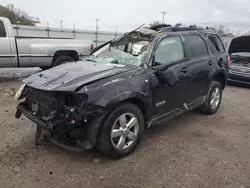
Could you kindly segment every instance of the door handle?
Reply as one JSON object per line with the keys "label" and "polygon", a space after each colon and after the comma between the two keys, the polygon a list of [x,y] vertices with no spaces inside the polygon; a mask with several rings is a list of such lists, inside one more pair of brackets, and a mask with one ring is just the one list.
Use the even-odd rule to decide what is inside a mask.
{"label": "door handle", "polygon": [[214,62],[215,61],[209,60],[207,64],[210,66],[214,64]]}
{"label": "door handle", "polygon": [[183,67],[181,71],[183,73],[187,73],[188,72],[188,68],[187,67]]}

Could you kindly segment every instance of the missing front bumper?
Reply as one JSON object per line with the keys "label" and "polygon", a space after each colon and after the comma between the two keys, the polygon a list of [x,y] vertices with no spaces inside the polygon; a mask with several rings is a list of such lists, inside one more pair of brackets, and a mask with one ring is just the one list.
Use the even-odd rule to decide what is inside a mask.
{"label": "missing front bumper", "polygon": [[52,130],[53,127],[62,123],[63,123],[63,120],[59,120],[59,121],[53,123],[49,122],[45,122],[41,120],[35,116],[28,110],[27,109],[24,104],[23,105],[22,103],[18,105],[17,110],[15,116],[15,117],[19,119],[22,114],[23,114],[29,119],[33,122],[37,124],[39,124],[45,128],[48,129]]}
{"label": "missing front bumper", "polygon": [[[74,129],[72,128],[68,129],[64,127],[67,126],[72,126],[66,124],[65,120],[59,120],[53,123],[49,122],[45,122],[41,120],[34,115],[28,110],[27,109],[24,104],[19,104],[17,108],[16,114],[16,118],[21,118],[19,117],[23,114],[29,119],[37,125],[36,135],[36,139],[35,141],[36,145],[41,145],[46,137],[50,142],[51,142],[59,146],[60,147],[64,148],[73,152],[81,152],[87,149],[89,149],[93,148],[93,144],[91,144],[88,140],[84,140],[85,137],[83,132],[78,132],[80,131],[79,127],[78,129]],[[64,128],[65,128],[64,132],[71,136],[74,135],[71,141],[65,139],[65,140],[62,139],[55,135],[55,131],[58,127],[63,129]],[[74,140],[73,144],[72,145],[72,140]],[[68,130],[69,132],[66,131]]]}
{"label": "missing front bumper", "polygon": [[62,143],[57,140],[52,136],[50,131],[48,129],[44,129],[44,128],[45,127],[38,124],[37,123],[36,139],[35,141],[36,145],[41,145],[43,144],[45,139],[48,140],[54,144],[60,147],[70,151],[73,152],[82,152],[89,148],[89,142],[87,141],[77,143],[75,146],[70,146],[66,144]]}

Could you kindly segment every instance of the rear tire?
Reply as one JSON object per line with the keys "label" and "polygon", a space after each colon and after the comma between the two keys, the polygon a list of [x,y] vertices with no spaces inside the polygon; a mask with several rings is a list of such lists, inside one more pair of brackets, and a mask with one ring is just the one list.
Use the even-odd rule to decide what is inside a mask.
{"label": "rear tire", "polygon": [[209,86],[208,89],[207,95],[204,103],[199,109],[201,113],[212,115],[212,114],[216,113],[220,106],[222,98],[222,91],[223,89],[221,83],[217,81],[212,81]]}
{"label": "rear tire", "polygon": [[121,158],[133,152],[140,141],[142,134],[144,130],[144,118],[142,113],[140,109],[136,105],[129,103],[122,103],[118,106],[110,113],[100,129],[99,135],[97,139],[97,149],[108,157],[108,158],[115,159]]}
{"label": "rear tire", "polygon": [[57,58],[53,63],[53,67],[63,64],[68,62],[72,62],[75,61],[72,57],[68,56],[61,56]]}
{"label": "rear tire", "polygon": [[49,69],[51,67],[39,67],[40,69],[45,70]]}

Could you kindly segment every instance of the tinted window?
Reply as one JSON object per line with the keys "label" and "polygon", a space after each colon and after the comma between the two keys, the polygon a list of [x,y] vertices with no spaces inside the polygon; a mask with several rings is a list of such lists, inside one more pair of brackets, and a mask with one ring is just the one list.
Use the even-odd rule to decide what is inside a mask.
{"label": "tinted window", "polygon": [[169,38],[163,39],[160,43],[155,52],[155,62],[157,62],[163,65],[163,64],[166,65],[184,59],[184,52],[182,42],[180,37],[171,37]]}
{"label": "tinted window", "polygon": [[219,37],[215,35],[212,35],[208,37],[210,41],[211,41],[213,45],[216,49],[218,52],[224,52],[225,50],[223,46],[222,42]]}
{"label": "tinted window", "polygon": [[190,53],[191,57],[202,57],[208,55],[208,51],[207,46],[203,39],[198,35],[190,35],[188,36],[184,36],[185,39]]}
{"label": "tinted window", "polygon": [[6,33],[4,25],[2,21],[0,19],[0,37],[6,37]]}

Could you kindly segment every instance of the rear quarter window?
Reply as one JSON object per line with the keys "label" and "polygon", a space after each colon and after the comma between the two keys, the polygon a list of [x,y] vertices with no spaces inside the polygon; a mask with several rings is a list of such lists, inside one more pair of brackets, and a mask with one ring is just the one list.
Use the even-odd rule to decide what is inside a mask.
{"label": "rear quarter window", "polygon": [[188,36],[184,36],[184,38],[186,42],[189,53],[192,58],[201,57],[207,56],[209,53],[208,54],[208,49],[206,44],[204,40],[198,35],[186,35]]}
{"label": "rear quarter window", "polygon": [[6,37],[6,32],[3,21],[1,19],[0,22],[0,36],[1,38]]}
{"label": "rear quarter window", "polygon": [[226,51],[225,50],[225,49],[221,39],[217,35],[213,34],[214,35],[209,35],[208,38],[211,42],[215,48],[217,52],[221,53]]}

